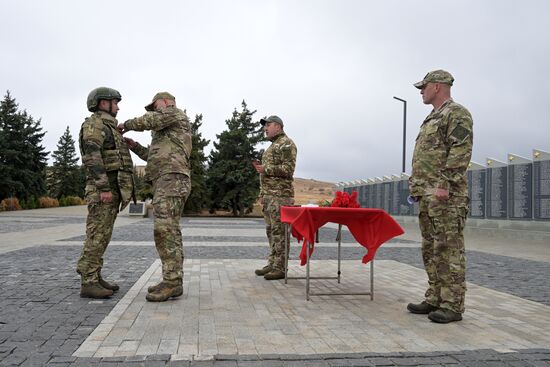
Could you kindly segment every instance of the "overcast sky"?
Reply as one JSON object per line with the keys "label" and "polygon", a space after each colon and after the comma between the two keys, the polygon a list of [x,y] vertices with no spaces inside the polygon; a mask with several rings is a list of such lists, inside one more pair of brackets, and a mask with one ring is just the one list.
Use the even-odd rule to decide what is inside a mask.
{"label": "overcast sky", "polygon": [[[284,120],[286,131],[298,146],[297,177],[335,182],[395,174],[401,171],[402,143],[402,103],[391,98],[395,96],[408,100],[407,131],[407,173],[418,128],[432,107],[423,105],[419,92],[412,84],[422,79],[428,71],[441,68],[454,74],[453,98],[470,110],[474,119],[474,142],[473,161],[483,164],[488,156],[505,162],[508,152],[531,158],[533,148],[550,151],[550,0],[445,1],[441,0],[315,1],[292,0],[174,1],[16,1],[0,0],[2,19],[0,23],[0,91],[3,97],[8,89],[21,108],[42,121],[45,148],[52,152],[67,125],[76,141],[82,121],[87,116],[86,97],[94,87],[107,86],[118,89],[123,97],[117,118],[121,121],[143,114],[143,108],[157,91],[168,91],[175,95],[178,107],[186,109],[191,119],[200,112],[204,115],[202,135],[211,140],[226,128],[225,121],[244,99],[258,118],[276,113]],[[144,145],[150,141],[150,133],[129,134]],[[137,164],[144,163],[134,156]]]}

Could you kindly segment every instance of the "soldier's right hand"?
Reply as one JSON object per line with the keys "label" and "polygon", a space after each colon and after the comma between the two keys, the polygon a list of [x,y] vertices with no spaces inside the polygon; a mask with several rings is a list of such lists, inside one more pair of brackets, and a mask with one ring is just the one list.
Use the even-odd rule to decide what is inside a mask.
{"label": "soldier's right hand", "polygon": [[125,128],[124,123],[119,123],[117,126],[117,130],[122,134],[124,134],[126,132]]}
{"label": "soldier's right hand", "polygon": [[112,198],[112,194],[109,190],[109,192],[101,192],[100,195],[100,199],[102,203],[108,203],[112,202],[113,196]]}

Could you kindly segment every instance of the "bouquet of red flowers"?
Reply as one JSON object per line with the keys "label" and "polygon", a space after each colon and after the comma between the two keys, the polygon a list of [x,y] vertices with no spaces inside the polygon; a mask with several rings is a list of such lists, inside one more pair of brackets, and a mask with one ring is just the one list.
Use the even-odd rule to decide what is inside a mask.
{"label": "bouquet of red flowers", "polygon": [[358,208],[360,207],[360,205],[357,201],[357,191],[353,191],[350,196],[347,192],[336,191],[335,196],[331,204],[331,207]]}

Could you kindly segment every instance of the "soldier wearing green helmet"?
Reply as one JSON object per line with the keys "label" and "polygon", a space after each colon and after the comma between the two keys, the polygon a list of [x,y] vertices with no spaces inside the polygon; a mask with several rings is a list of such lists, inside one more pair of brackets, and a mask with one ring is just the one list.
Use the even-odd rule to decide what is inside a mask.
{"label": "soldier wearing green helmet", "polygon": [[81,276],[81,297],[96,298],[107,298],[120,288],[117,284],[104,280],[101,273],[103,265],[103,255],[110,241],[115,220],[119,211],[123,210],[128,204],[134,195],[133,174],[133,166],[129,150],[117,128],[116,116],[119,109],[118,104],[121,99],[121,94],[115,89],[104,87],[99,87],[90,92],[87,99],[87,109],[94,113],[83,122],[79,136],[79,142],[82,161],[86,171],[86,188],[85,193],[88,206],[88,213],[86,227],[86,238],[81,255],[77,264],[77,271]]}

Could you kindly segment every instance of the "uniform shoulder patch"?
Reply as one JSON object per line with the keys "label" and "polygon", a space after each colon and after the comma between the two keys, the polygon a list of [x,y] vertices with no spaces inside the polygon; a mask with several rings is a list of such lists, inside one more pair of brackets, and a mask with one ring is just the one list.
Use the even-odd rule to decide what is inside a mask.
{"label": "uniform shoulder patch", "polygon": [[465,127],[461,125],[458,125],[451,133],[451,137],[457,140],[458,141],[462,141],[466,139],[471,133],[471,131]]}

